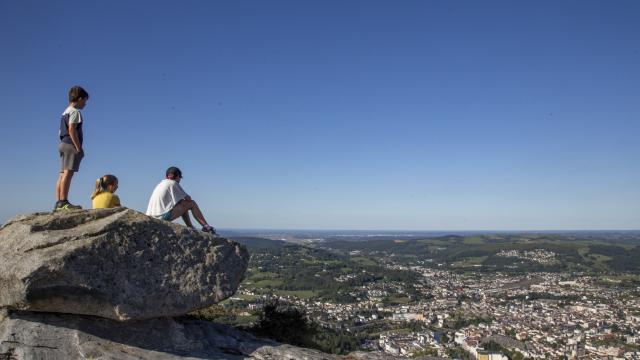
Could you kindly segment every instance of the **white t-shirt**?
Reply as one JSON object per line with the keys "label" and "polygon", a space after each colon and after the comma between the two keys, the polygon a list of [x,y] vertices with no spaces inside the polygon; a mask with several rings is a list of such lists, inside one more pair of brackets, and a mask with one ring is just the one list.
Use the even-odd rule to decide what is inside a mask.
{"label": "white t-shirt", "polygon": [[65,109],[65,110],[62,115],[69,115],[68,125],[80,123],[82,122],[82,116],[79,110],[74,107],[70,105]]}
{"label": "white t-shirt", "polygon": [[164,179],[156,186],[150,198],[146,214],[155,217],[161,217],[170,210],[181,200],[188,196],[186,193],[176,180]]}

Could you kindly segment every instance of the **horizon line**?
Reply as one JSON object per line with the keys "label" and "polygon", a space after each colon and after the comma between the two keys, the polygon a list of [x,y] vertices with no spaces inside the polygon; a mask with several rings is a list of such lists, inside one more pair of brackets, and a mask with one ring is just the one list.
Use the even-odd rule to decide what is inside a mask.
{"label": "horizon line", "polygon": [[640,228],[634,229],[548,229],[478,229],[456,230],[444,230],[390,229],[331,229],[297,228],[217,228],[221,231],[251,231],[255,232],[259,231],[304,232],[404,232],[408,233],[413,232],[426,233],[430,232],[435,233],[490,233],[494,232],[505,233],[531,233],[542,232],[546,233],[563,232],[563,233],[570,232],[640,232]]}

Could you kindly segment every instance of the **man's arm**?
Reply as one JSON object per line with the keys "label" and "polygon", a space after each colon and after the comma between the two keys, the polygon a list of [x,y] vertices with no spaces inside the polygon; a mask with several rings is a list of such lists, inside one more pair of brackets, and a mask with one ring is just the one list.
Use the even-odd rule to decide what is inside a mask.
{"label": "man's arm", "polygon": [[170,194],[172,201],[176,204],[183,200],[189,201],[191,200],[184,190],[179,184],[179,183],[174,181],[169,187],[168,190]]}
{"label": "man's arm", "polygon": [[175,196],[181,200],[183,199],[190,202],[191,198],[182,187],[179,183],[180,182],[174,182],[174,186],[173,191]]}
{"label": "man's arm", "polygon": [[78,125],[75,123],[71,123],[73,124],[69,124],[69,134],[72,141],[75,147],[77,152],[81,152],[82,148],[79,140],[76,127]]}

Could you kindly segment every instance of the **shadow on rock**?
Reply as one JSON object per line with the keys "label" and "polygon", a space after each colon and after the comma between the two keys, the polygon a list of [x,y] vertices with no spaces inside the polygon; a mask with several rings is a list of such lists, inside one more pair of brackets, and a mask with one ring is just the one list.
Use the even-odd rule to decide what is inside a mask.
{"label": "shadow on rock", "polygon": [[0,354],[11,354],[18,359],[46,358],[51,359],[91,358],[148,359],[202,358],[207,359],[248,359],[279,358],[300,359],[336,359],[341,358],[314,350],[295,347],[257,338],[252,335],[225,325],[205,321],[186,318],[164,318],[123,322],[91,316],[11,311],[0,324]]}

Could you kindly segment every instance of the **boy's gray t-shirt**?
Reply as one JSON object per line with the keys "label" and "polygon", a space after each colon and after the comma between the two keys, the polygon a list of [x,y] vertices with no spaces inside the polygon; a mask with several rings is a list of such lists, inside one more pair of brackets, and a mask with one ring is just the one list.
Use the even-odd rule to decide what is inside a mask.
{"label": "boy's gray t-shirt", "polygon": [[69,131],[69,126],[73,124],[77,124],[76,128],[78,135],[78,139],[81,145],[83,143],[82,122],[82,116],[79,110],[74,107],[69,105],[62,114],[60,123],[59,136],[61,142],[72,144],[73,143],[70,136]]}

